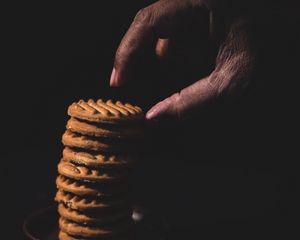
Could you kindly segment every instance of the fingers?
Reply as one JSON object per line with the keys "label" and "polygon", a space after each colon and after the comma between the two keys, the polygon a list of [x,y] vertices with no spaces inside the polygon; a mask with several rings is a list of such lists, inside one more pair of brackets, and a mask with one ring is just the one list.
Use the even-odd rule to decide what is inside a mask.
{"label": "fingers", "polygon": [[159,120],[168,119],[177,120],[181,120],[188,116],[192,112],[204,105],[208,103],[216,98],[218,94],[218,90],[217,86],[211,83],[211,78],[207,77],[198,81],[190,86],[182,90],[178,93],[176,93],[155,105],[147,112],[146,117],[149,120]]}
{"label": "fingers", "polygon": [[111,75],[110,84],[112,86],[120,86],[125,83],[138,65],[147,50],[155,50],[155,46],[157,42],[158,38],[167,38],[178,29],[189,22],[193,22],[195,16],[199,15],[199,9],[203,8],[201,1],[197,0],[188,0],[184,1],[180,0],[161,0],[139,11],[129,29],[122,40],[117,50],[115,58],[114,67]]}
{"label": "fingers", "polygon": [[249,36],[251,31],[247,27],[247,22],[243,21],[236,21],[231,27],[224,42],[220,47],[218,55],[216,59],[216,66],[213,72],[206,78],[200,80],[190,86],[160,102],[150,109],[146,115],[146,118],[150,120],[159,119],[170,119],[181,120],[189,116],[193,112],[197,111],[210,102],[217,100],[221,96],[231,97],[240,95],[249,84],[254,67],[255,55],[251,47],[250,38]]}
{"label": "fingers", "polygon": [[110,81],[110,86],[121,86],[126,80],[132,70],[138,61],[140,56],[143,54],[143,50],[145,49],[153,43],[155,39],[155,35],[152,28],[151,15],[150,10],[144,9],[137,14],[134,20],[129,29],[122,40],[116,53],[114,65]]}

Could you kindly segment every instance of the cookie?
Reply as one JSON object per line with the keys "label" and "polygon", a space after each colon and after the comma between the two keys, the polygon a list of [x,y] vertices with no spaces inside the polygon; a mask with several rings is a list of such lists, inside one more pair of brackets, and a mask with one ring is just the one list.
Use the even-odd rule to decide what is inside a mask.
{"label": "cookie", "polygon": [[126,191],[128,191],[128,182],[126,181],[118,182],[106,183],[108,182],[103,183],[99,183],[79,181],[66,177],[62,175],[59,175],[56,180],[56,184],[58,189],[60,189],[66,192],[72,193],[76,195],[83,196],[89,195],[90,196],[105,197],[109,197],[113,195],[116,196],[123,194]]}
{"label": "cookie", "polygon": [[117,225],[108,226],[104,227],[100,226],[84,226],[68,220],[62,217],[60,217],[59,222],[59,226],[62,231],[68,233],[69,235],[73,235],[83,237],[89,238],[102,237],[106,237],[115,235],[128,231],[132,225],[132,222],[127,222],[121,223]]}
{"label": "cookie", "polygon": [[84,166],[76,165],[73,163],[63,159],[59,162],[58,167],[58,171],[61,175],[74,179],[85,181],[117,181],[121,179],[125,176],[124,172],[108,170],[109,169],[94,169],[88,168]]}
{"label": "cookie", "polygon": [[90,224],[90,225],[101,224],[105,224],[114,222],[122,220],[122,219],[131,218],[130,213],[131,212],[127,210],[122,212],[114,213],[103,216],[103,214],[87,213],[77,211],[66,207],[62,204],[59,204],[58,209],[59,214],[66,219],[70,220],[71,221],[85,225]]}
{"label": "cookie", "polygon": [[65,147],[63,151],[63,158],[67,161],[71,161],[75,162],[79,164],[85,165],[89,167],[128,167],[135,163],[137,158],[137,155],[129,154],[123,154],[101,153],[90,153],[85,151],[77,150],[67,147]]}
{"label": "cookie", "polygon": [[[99,240],[99,238],[84,238],[76,236],[72,236],[62,231],[60,231],[59,234],[59,240]],[[102,237],[101,240],[132,240],[133,238],[128,234],[121,234],[121,235],[106,237]]]}
{"label": "cookie", "polygon": [[74,147],[97,151],[112,152],[125,152],[132,151],[136,148],[136,144],[133,143],[135,142],[130,142],[126,141],[122,142],[111,141],[104,138],[100,138],[90,137],[76,133],[73,132],[69,130],[66,130],[62,137],[62,141],[64,145],[70,147]]}
{"label": "cookie", "polygon": [[55,199],[58,203],[62,203],[64,204],[68,207],[75,210],[82,211],[91,211],[105,210],[111,208],[117,208],[127,204],[128,200],[128,198],[124,197],[115,199],[111,199],[91,197],[90,198],[78,196],[61,190],[58,190],[56,194]]}
{"label": "cookie", "polygon": [[73,117],[94,122],[106,123],[113,124],[119,124],[130,123],[140,121],[144,119],[144,115],[141,108],[132,105],[128,103],[123,104],[123,103],[119,101],[113,102],[112,100],[104,101],[101,99],[95,101],[91,99],[87,101],[81,100],[77,103],[73,103],[68,109],[68,114]]}
{"label": "cookie", "polygon": [[[87,240],[86,238],[76,237],[72,237],[74,236],[69,235],[66,233],[62,231],[59,231],[59,232],[58,236],[59,240]],[[93,239],[89,238],[88,240],[96,240],[97,239]]]}
{"label": "cookie", "polygon": [[92,196],[99,196],[97,197],[104,196],[111,196],[113,192],[117,192],[116,193],[121,190],[119,186],[119,189],[109,189],[109,192],[107,188],[108,187],[101,187],[91,183],[77,181],[66,177],[62,175],[60,175],[56,178],[56,182],[57,188],[62,190],[68,192],[81,196],[89,195]]}
{"label": "cookie", "polygon": [[99,123],[87,122],[86,120],[82,120],[72,117],[71,117],[67,123],[66,128],[72,131],[73,132],[79,133],[85,135],[100,137],[125,139],[136,138],[141,138],[142,136],[143,130],[141,125],[123,126],[107,124]]}
{"label": "cookie", "polygon": [[64,190],[64,191],[73,193],[77,195],[85,195],[100,196],[102,195],[97,188],[94,188],[83,182],[76,181],[74,180],[61,175],[60,175],[56,178],[56,182],[57,188]]}
{"label": "cookie", "polygon": [[62,231],[59,231],[59,232],[58,236],[59,240],[99,240],[99,238],[97,239],[90,238],[86,239],[88,238],[76,237],[72,236]]}

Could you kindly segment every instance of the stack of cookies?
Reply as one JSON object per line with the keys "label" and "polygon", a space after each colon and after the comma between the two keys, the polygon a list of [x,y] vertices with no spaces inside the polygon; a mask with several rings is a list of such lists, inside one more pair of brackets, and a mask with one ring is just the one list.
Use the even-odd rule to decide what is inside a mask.
{"label": "stack of cookies", "polygon": [[144,115],[139,107],[121,103],[120,101],[114,102],[110,100],[104,101],[100,99],[96,101],[92,100],[75,102],[67,109],[70,116],[62,141],[64,145],[63,156],[58,165],[58,175],[56,182],[58,190],[55,199],[58,203],[58,211],[60,216],[59,223],[60,230],[59,235],[59,240],[98,239],[130,239],[132,227],[132,216],[129,189],[130,170],[137,158],[140,140],[143,134],[142,125]]}

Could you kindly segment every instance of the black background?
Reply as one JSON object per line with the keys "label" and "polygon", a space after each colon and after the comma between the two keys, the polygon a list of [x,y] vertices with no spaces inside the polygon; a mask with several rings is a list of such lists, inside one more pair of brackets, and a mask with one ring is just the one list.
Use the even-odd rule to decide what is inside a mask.
{"label": "black background", "polygon": [[[297,124],[296,112],[300,110],[297,104],[296,82],[300,79],[296,73],[299,64],[297,22],[293,15],[283,15],[287,9],[282,9],[279,15],[268,14],[266,25],[257,25],[259,42],[256,47],[262,52],[255,76],[255,83],[245,95],[235,103],[222,103],[203,112],[192,120],[178,125],[160,126],[151,126],[150,150],[147,159],[140,167],[136,189],[138,197],[145,206],[165,218],[171,227],[170,238],[204,237],[239,235],[242,239],[263,229],[266,236],[281,233],[293,233],[297,224],[296,190],[297,168],[296,140],[291,140],[296,136]],[[62,145],[60,141],[68,117],[66,111],[69,104],[81,98],[117,98],[139,104],[146,110],[154,103],[181,87],[173,77],[181,78],[185,75],[175,68],[172,73],[166,72],[154,60],[141,69],[137,82],[120,89],[110,89],[108,82],[113,63],[115,50],[137,11],[153,1],[82,1],[54,4],[38,3],[32,4],[27,2],[14,6],[8,6],[3,33],[5,54],[4,75],[1,81],[2,99],[2,143],[1,176],[3,180],[1,197],[6,229],[11,229],[10,234],[22,238],[21,227],[25,216],[35,209],[53,204],[55,189],[56,166],[61,157]]]}

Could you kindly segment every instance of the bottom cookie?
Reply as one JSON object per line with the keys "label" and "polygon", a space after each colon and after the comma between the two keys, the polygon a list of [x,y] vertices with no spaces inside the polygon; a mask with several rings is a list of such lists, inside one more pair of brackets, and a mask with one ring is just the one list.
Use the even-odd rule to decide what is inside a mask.
{"label": "bottom cookie", "polygon": [[72,236],[62,231],[60,231],[58,236],[59,240],[133,240],[133,237],[128,235],[129,236],[116,236],[100,238],[84,238],[80,237]]}
{"label": "bottom cookie", "polygon": [[120,234],[124,234],[128,233],[132,230],[133,224],[133,222],[125,222],[117,225],[113,225],[109,227],[108,226],[104,227],[90,226],[84,226],[68,220],[60,216],[59,223],[60,230],[72,236],[79,236],[85,238],[108,238],[108,239],[115,236],[119,236]]}

